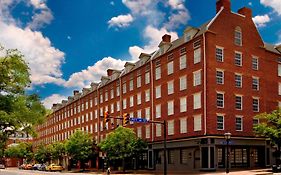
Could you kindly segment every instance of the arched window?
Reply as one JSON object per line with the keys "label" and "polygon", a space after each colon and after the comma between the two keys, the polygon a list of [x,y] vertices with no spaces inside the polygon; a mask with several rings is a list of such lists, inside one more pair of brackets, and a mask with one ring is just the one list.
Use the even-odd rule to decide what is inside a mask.
{"label": "arched window", "polygon": [[234,37],[234,41],[235,45],[242,46],[242,31],[240,27],[238,25],[235,29]]}

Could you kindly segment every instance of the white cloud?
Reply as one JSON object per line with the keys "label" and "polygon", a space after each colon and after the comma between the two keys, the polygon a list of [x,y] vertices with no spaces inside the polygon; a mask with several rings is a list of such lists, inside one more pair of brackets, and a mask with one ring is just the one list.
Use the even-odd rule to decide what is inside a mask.
{"label": "white cloud", "polygon": [[67,98],[68,97],[57,94],[52,94],[51,96],[47,97],[43,100],[42,101],[43,105],[48,109],[51,109],[52,105],[56,103],[60,103],[62,100],[66,100]]}
{"label": "white cloud", "polygon": [[142,48],[138,46],[132,46],[129,48],[129,52],[132,57],[133,60],[137,60],[141,52],[150,53],[156,50],[157,50],[158,46],[162,39],[163,34],[167,34],[171,35],[172,40],[174,40],[178,38],[178,36],[176,32],[170,32],[165,28],[158,29],[150,25],[146,27],[144,32],[144,36],[148,41],[147,45],[146,45]]}
{"label": "white cloud", "polygon": [[51,13],[50,9],[45,9],[43,10],[39,13],[37,13],[32,16],[32,21],[27,25],[32,29],[36,29],[34,30],[44,27],[44,25],[50,24],[51,20],[52,22],[53,17],[52,12]]}
{"label": "white cloud", "polygon": [[25,59],[29,64],[31,76],[32,83],[36,85],[37,84],[53,83],[60,84],[63,82],[61,78],[62,74],[60,68],[64,60],[64,53],[57,49],[53,47],[49,39],[43,36],[41,32],[34,32],[28,28],[22,29],[12,24],[5,24],[0,19],[0,40],[2,45],[6,48],[16,48],[22,52],[25,57]]}
{"label": "white cloud", "polygon": [[169,0],[168,3],[173,9],[185,9],[185,8],[184,4],[185,0]]}
{"label": "white cloud", "polygon": [[266,23],[270,22],[271,19],[270,18],[267,14],[265,15],[260,15],[253,17],[253,20],[257,27],[265,27],[266,25]]}
{"label": "white cloud", "polygon": [[278,13],[278,15],[281,15],[281,4],[280,0],[260,0],[260,3],[267,7],[270,7],[274,9],[274,11]]}
{"label": "white cloud", "polygon": [[109,27],[116,27],[114,26],[122,28],[127,27],[129,26],[132,21],[133,23],[133,16],[132,18],[131,14],[126,14],[128,15],[120,15],[116,17],[113,17],[108,21]]}
{"label": "white cloud", "polygon": [[79,72],[73,73],[70,77],[68,81],[64,83],[64,86],[69,87],[80,87],[80,88],[88,86],[91,82],[99,82],[101,77],[107,74],[107,69],[110,68],[120,70],[118,69],[123,69],[126,62],[119,59],[117,59],[110,57],[106,57],[101,60],[97,62],[92,66],[90,66],[86,69],[83,70]]}

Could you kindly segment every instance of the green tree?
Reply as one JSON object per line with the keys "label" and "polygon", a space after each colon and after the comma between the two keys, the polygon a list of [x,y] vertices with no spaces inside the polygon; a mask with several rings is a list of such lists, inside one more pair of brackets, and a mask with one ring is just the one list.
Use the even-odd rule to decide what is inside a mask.
{"label": "green tree", "polygon": [[93,148],[94,142],[91,135],[82,131],[78,130],[66,141],[66,151],[69,156],[75,161],[80,161],[81,166],[84,171],[85,169],[85,162],[87,162],[91,156],[93,153],[94,155]]}
{"label": "green tree", "polygon": [[33,158],[33,150],[32,143],[24,142],[22,142],[16,145],[9,146],[5,151],[5,155],[8,157],[15,158],[25,159],[27,162],[31,162]]}
{"label": "green tree", "polygon": [[146,142],[138,138],[133,130],[129,128],[119,127],[109,134],[107,138],[98,145],[102,151],[106,153],[108,158],[114,160],[120,160],[120,158],[123,162],[123,171],[125,171],[125,159],[136,156],[135,157],[139,155],[147,146]]}
{"label": "green tree", "polygon": [[43,121],[45,113],[45,108],[41,103],[39,97],[35,94],[27,95],[25,92],[26,88],[30,86],[29,70],[28,66],[24,60],[22,55],[19,51],[15,50],[5,50],[1,46],[0,51],[5,56],[0,56],[0,155],[2,158],[9,136],[17,132],[23,132],[27,134],[36,135],[33,126]]}
{"label": "green tree", "polygon": [[261,122],[255,126],[254,127],[254,132],[259,136],[263,136],[269,138],[273,144],[277,145],[277,149],[275,153],[276,161],[277,165],[281,163],[280,159],[281,159],[280,155],[281,141],[281,109],[276,109],[278,110],[275,110],[270,113],[263,113],[256,116],[256,118],[260,119]]}
{"label": "green tree", "polygon": [[50,146],[52,147],[51,152],[52,156],[52,160],[59,160],[59,164],[61,164],[63,157],[65,154],[66,153],[65,144],[61,142],[54,142],[56,143],[52,143]]}
{"label": "green tree", "polygon": [[34,154],[34,157],[35,161],[36,161],[41,164],[48,162],[50,162],[52,153],[51,147],[49,146],[47,146],[43,144],[39,145]]}

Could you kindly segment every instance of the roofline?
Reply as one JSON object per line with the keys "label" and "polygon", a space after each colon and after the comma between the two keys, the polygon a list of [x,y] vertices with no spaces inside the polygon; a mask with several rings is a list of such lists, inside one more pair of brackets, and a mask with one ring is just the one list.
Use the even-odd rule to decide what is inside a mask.
{"label": "roofline", "polygon": [[220,14],[223,10],[225,8],[223,7],[222,6],[220,10],[210,22],[207,26],[206,29],[207,31],[209,28]]}

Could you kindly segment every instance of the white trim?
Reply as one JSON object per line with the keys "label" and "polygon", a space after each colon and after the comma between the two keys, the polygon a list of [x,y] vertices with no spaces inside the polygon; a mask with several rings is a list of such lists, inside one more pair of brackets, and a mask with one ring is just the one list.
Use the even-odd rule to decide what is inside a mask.
{"label": "white trim", "polygon": [[245,18],[247,16],[234,12],[231,11],[231,13]]}
{"label": "white trim", "polygon": [[220,14],[223,10],[224,8],[225,7],[221,7],[221,8],[217,14],[216,14],[214,18],[212,18],[212,19],[208,25],[207,24],[206,30],[210,29],[209,28]]}

